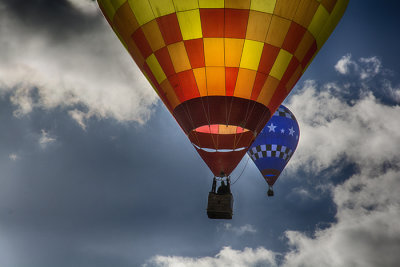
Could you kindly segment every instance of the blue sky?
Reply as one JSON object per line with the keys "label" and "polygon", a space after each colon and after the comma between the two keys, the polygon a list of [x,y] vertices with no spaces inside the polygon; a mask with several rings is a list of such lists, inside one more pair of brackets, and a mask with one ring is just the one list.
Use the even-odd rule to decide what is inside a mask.
{"label": "blue sky", "polygon": [[284,104],[295,114],[301,129],[300,143],[288,166],[277,182],[273,199],[266,196],[267,186],[255,166],[245,158],[231,176],[234,181],[245,168],[242,176],[232,188],[235,199],[233,221],[210,221],[206,215],[207,194],[210,189],[212,175],[173,118],[164,107],[112,32],[93,1],[75,0],[43,1],[0,0],[0,122],[3,129],[0,133],[0,265],[6,267],[89,266],[156,266],[398,266],[400,245],[400,198],[397,191],[400,185],[400,73],[398,28],[400,24],[398,1],[351,0],[343,19]]}

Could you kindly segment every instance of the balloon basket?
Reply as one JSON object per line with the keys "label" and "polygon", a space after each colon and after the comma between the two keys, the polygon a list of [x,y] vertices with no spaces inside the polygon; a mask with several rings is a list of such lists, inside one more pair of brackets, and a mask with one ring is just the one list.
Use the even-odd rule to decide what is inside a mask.
{"label": "balloon basket", "polygon": [[209,219],[232,219],[233,211],[233,195],[231,194],[225,194],[221,195],[213,192],[209,192],[208,199],[207,214]]}
{"label": "balloon basket", "polygon": [[274,196],[274,191],[270,188],[269,188],[267,193],[268,197],[270,197]]}

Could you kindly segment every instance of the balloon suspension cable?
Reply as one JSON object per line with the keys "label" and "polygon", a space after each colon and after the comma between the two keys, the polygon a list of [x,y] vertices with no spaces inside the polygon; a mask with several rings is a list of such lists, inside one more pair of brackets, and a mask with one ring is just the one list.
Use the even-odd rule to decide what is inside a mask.
{"label": "balloon suspension cable", "polygon": [[246,168],[250,158],[250,157],[249,155],[246,163],[242,171],[238,177],[235,181],[231,183],[231,186],[235,184],[237,182],[244,172]]}

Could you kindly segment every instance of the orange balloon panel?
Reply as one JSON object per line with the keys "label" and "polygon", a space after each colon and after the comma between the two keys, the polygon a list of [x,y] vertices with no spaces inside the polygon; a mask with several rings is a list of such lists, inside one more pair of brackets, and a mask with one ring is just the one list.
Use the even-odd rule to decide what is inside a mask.
{"label": "orange balloon panel", "polygon": [[[190,139],[202,157],[216,175],[229,174],[244,155],[238,146],[248,147],[274,112],[292,89],[315,55],[327,39],[339,21],[347,6],[349,0],[98,0],[99,5],[108,21],[135,61]],[[220,151],[221,142],[225,150],[229,147],[230,151]],[[238,126],[246,131],[234,131]]]}

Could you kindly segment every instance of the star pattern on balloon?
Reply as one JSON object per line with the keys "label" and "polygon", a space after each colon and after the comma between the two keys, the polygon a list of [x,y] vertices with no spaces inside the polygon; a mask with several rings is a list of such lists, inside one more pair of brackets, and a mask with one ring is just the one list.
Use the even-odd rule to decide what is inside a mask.
{"label": "star pattern on balloon", "polygon": [[269,132],[275,132],[275,128],[278,126],[276,126],[272,123],[266,127],[270,128],[269,129]]}

